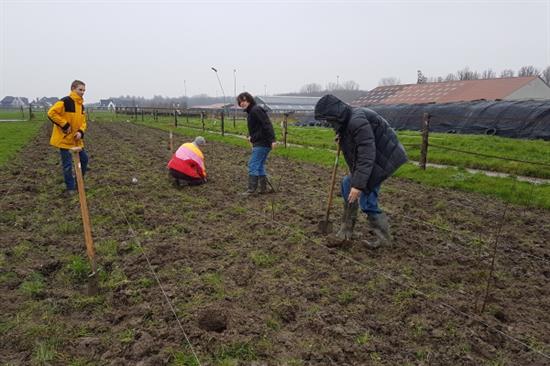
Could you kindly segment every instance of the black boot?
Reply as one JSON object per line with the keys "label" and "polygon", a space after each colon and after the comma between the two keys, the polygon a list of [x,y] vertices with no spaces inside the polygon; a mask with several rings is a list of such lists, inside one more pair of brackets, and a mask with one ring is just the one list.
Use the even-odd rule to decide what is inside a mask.
{"label": "black boot", "polygon": [[368,218],[369,223],[377,239],[373,242],[368,242],[367,245],[368,248],[375,249],[381,247],[391,247],[393,243],[392,242],[392,237],[390,231],[389,223],[387,217],[384,213],[376,215],[369,215]]}
{"label": "black boot", "polygon": [[259,183],[258,189],[258,193],[262,194],[269,193],[273,193],[273,190],[269,181],[268,180],[267,176],[259,176],[258,185]]}
{"label": "black boot", "polygon": [[258,186],[259,177],[257,176],[248,175],[248,187],[246,191],[241,194],[247,196],[251,195],[255,193]]}
{"label": "black boot", "polygon": [[341,246],[353,239],[353,233],[355,225],[357,218],[358,206],[358,202],[356,201],[350,205],[347,201],[344,201],[344,211],[341,226],[337,233],[333,235],[329,236],[328,241],[331,246]]}

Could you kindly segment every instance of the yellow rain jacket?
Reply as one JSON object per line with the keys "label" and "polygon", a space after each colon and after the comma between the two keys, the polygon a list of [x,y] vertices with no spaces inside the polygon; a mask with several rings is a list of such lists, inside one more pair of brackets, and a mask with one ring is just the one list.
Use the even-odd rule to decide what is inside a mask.
{"label": "yellow rain jacket", "polygon": [[[73,147],[84,147],[83,139],[87,126],[83,102],[83,98],[74,92],[71,92],[70,95],[63,98],[56,102],[48,111],[48,117],[53,124],[53,128],[50,143],[52,145],[59,148],[69,149]],[[81,132],[82,137],[79,141],[74,139],[77,132]]]}

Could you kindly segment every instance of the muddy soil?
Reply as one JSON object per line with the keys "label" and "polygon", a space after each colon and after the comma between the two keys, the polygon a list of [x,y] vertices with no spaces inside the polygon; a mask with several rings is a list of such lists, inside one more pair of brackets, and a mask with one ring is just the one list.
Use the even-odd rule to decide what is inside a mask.
{"label": "muddy soil", "polygon": [[[277,193],[246,198],[240,194],[245,188],[249,151],[220,143],[208,143],[204,150],[210,182],[202,186],[177,188],[170,181],[165,168],[169,157],[167,132],[127,123],[92,123],[86,138],[90,161],[86,189],[99,267],[100,295],[86,295],[85,251],[78,197],[62,197],[63,184],[58,152],[48,145],[49,126],[45,125],[37,138],[0,172],[0,362],[10,364],[197,365],[193,351],[201,364],[300,365],[430,364],[435,365],[549,365],[550,343],[550,211],[528,209],[478,195],[429,187],[401,179],[391,179],[381,188],[380,203],[390,218],[394,237],[394,248],[367,249],[362,240],[373,240],[365,215],[360,215],[356,228],[362,237],[344,248],[329,248],[315,227],[322,218],[331,171],[325,168],[272,156],[267,165]],[[333,218],[336,226],[341,214],[341,198],[336,197]],[[496,265],[487,291],[487,285],[493,257]],[[192,138],[175,135],[177,144]]]}

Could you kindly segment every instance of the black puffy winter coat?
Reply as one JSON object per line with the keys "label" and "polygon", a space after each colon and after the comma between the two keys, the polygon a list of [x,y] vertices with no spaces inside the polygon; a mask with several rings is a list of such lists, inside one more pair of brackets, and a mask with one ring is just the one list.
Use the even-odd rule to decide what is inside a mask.
{"label": "black puffy winter coat", "polygon": [[315,107],[315,118],[319,120],[326,120],[332,125],[339,137],[340,146],[351,173],[351,183],[352,187],[368,192],[388,178],[402,165],[408,160],[406,153],[396,134],[385,119],[369,108],[353,108],[332,95],[325,95],[317,103]]}

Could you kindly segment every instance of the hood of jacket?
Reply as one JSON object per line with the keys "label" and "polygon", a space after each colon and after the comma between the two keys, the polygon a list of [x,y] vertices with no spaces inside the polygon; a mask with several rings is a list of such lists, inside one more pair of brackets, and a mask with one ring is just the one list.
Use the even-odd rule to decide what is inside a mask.
{"label": "hood of jacket", "polygon": [[326,120],[337,132],[347,125],[351,117],[352,109],[350,106],[333,95],[329,94],[322,97],[317,103],[315,107],[315,119],[320,120]]}

